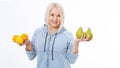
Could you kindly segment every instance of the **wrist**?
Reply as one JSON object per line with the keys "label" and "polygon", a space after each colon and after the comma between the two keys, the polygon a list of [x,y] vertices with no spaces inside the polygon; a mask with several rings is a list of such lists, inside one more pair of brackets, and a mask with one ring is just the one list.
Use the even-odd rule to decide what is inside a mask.
{"label": "wrist", "polygon": [[32,47],[26,47],[25,50],[28,51],[32,51]]}
{"label": "wrist", "polygon": [[33,50],[29,49],[25,48],[26,51],[31,51]]}
{"label": "wrist", "polygon": [[79,45],[79,42],[81,42],[76,39],[74,42],[76,45]]}

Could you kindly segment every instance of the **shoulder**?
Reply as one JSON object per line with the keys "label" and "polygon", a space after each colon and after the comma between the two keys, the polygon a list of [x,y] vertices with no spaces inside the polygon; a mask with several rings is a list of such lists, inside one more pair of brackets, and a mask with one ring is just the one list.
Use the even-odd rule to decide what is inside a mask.
{"label": "shoulder", "polygon": [[36,34],[40,32],[41,30],[41,28],[36,28],[34,32],[34,34]]}
{"label": "shoulder", "polygon": [[64,27],[61,29],[61,33],[63,33],[65,35],[72,35],[72,33]]}
{"label": "shoulder", "polygon": [[34,32],[34,34],[42,33],[47,31],[47,28],[45,26],[41,26],[43,27],[36,28]]}
{"label": "shoulder", "polygon": [[73,39],[74,39],[74,38],[71,32],[67,30],[63,32],[65,33],[64,34],[65,36],[68,40]]}

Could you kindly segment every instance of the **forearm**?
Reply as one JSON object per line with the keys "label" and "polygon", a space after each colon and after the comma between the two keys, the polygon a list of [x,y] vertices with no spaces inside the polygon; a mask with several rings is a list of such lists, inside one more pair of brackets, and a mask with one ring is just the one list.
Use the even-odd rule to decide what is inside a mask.
{"label": "forearm", "polygon": [[72,53],[74,54],[78,53],[79,43],[79,41],[75,40],[73,46]]}
{"label": "forearm", "polygon": [[25,44],[26,46],[25,50],[26,48],[26,52],[27,54],[29,59],[32,60],[36,57],[36,52],[34,48],[33,48],[31,43],[29,40],[25,42],[27,43]]}
{"label": "forearm", "polygon": [[32,60],[36,57],[36,51],[33,49],[31,44],[27,45],[26,46],[26,52],[29,59]]}

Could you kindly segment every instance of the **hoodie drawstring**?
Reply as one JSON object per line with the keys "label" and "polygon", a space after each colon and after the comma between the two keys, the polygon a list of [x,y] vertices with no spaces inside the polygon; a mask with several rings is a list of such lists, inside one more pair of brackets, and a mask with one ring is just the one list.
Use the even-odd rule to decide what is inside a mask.
{"label": "hoodie drawstring", "polygon": [[44,45],[44,51],[45,53],[46,45],[46,44],[48,32],[46,34]]}
{"label": "hoodie drawstring", "polygon": [[57,34],[55,34],[55,37],[53,41],[52,48],[52,61],[54,59],[53,56],[53,51],[55,40],[57,36]]}
{"label": "hoodie drawstring", "polygon": [[[53,51],[55,40],[57,36],[57,35],[56,33],[52,44],[52,61],[54,59],[53,55]],[[46,50],[45,51],[46,48],[46,44],[48,32],[46,34],[44,45],[44,53]]]}

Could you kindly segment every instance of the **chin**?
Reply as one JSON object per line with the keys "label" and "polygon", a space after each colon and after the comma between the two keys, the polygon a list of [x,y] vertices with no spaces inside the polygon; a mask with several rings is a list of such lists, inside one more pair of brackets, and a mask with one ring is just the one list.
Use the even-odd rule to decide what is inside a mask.
{"label": "chin", "polygon": [[58,24],[57,26],[51,26],[54,28],[59,28]]}
{"label": "chin", "polygon": [[55,28],[59,28],[60,25],[58,24],[48,24],[52,27]]}

